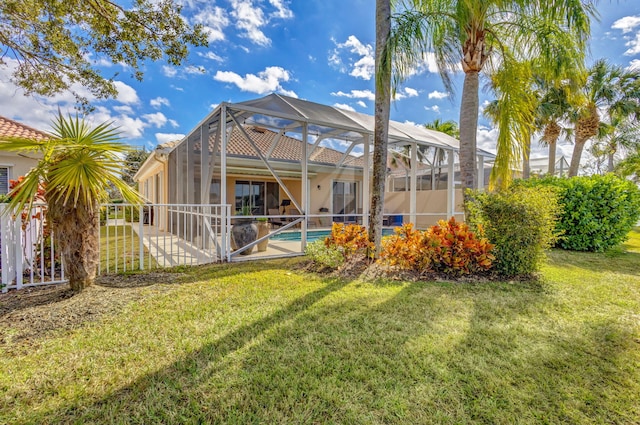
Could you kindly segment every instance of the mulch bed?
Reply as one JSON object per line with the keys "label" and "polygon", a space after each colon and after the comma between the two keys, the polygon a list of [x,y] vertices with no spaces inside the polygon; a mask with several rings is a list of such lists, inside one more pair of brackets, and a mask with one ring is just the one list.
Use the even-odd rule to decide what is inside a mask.
{"label": "mulch bed", "polygon": [[68,331],[98,320],[106,316],[118,313],[127,305],[167,288],[166,284],[171,284],[179,281],[184,274],[160,272],[151,272],[138,274],[101,276],[96,279],[96,283],[75,296],[68,284],[51,285],[12,290],[4,294],[0,294],[0,347],[17,344],[24,347],[37,343],[42,337],[54,331]]}

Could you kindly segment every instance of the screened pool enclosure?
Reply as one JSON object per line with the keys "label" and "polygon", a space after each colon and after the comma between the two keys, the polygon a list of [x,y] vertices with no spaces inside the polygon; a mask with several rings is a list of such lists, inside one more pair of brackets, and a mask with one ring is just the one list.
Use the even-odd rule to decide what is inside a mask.
{"label": "screened pool enclosure", "polygon": [[[164,231],[183,236],[203,249],[215,249],[218,258],[228,260],[253,257],[292,255],[303,252],[309,230],[317,231],[330,228],[333,222],[358,223],[368,226],[374,120],[372,116],[276,94],[240,103],[222,103],[181,141],[160,145],[136,174],[142,192],[151,204],[178,205],[229,205],[230,214],[217,215],[205,220],[193,220],[193,224],[173,218],[168,208],[157,208],[153,225]],[[407,221],[424,228],[440,219],[461,214],[459,206],[462,197],[456,183],[458,141],[448,135],[410,124],[390,121],[388,173],[384,212],[387,228]],[[234,241],[230,234],[234,226],[249,221],[268,224],[269,230],[247,246],[231,248]],[[478,151],[480,171],[487,153]],[[254,246],[262,248],[244,257]],[[484,182],[484,172],[479,172],[479,182]]]}

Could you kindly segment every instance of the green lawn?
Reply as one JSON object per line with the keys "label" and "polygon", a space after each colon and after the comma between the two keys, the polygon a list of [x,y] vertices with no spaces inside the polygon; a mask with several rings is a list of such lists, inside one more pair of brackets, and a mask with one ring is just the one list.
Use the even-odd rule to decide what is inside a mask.
{"label": "green lawn", "polygon": [[[138,224],[128,224],[126,225],[119,225],[101,226],[100,231],[100,273],[113,273],[138,270],[140,266],[139,256],[139,236],[132,230],[132,226]],[[154,268],[158,266],[156,260],[151,256],[146,248],[143,247],[145,268]]]}
{"label": "green lawn", "polygon": [[187,269],[182,284],[150,286],[148,296],[123,310],[75,330],[51,334],[25,345],[0,344],[0,423],[169,423],[346,423],[388,423],[583,424],[588,423],[627,424],[640,423],[640,233],[634,232],[626,247],[608,254],[552,252],[539,283],[362,282],[323,278],[294,270],[295,259]]}

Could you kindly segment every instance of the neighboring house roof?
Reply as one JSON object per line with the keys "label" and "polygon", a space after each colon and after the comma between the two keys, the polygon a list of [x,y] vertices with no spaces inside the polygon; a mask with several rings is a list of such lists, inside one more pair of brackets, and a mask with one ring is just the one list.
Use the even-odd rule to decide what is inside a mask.
{"label": "neighboring house roof", "polygon": [[0,139],[7,138],[25,138],[39,140],[43,140],[49,137],[46,133],[33,128],[10,119],[0,116]]}

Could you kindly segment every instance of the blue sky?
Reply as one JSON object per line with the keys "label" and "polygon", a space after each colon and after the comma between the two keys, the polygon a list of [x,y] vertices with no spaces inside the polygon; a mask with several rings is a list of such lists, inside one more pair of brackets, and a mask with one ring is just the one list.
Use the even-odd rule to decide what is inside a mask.
{"label": "blue sky", "polygon": [[[188,132],[222,101],[236,102],[257,98],[275,92],[371,114],[373,110],[373,58],[375,35],[375,2],[371,0],[206,0],[182,0],[184,16],[191,22],[205,25],[210,41],[209,48],[194,49],[186,66],[176,68],[160,63],[146,63],[143,83],[130,78],[131,70],[94,58],[106,77],[115,76],[120,93],[117,99],[97,102],[92,119],[98,122],[112,120],[119,126],[126,142],[151,149],[159,143],[177,139]],[[640,2],[636,0],[601,1],[599,5],[600,21],[593,24],[590,61],[605,57],[611,62],[625,66],[640,66]],[[456,76],[454,97],[449,99],[432,63],[425,62],[424,66],[402,86],[392,108],[392,120],[421,124],[438,119],[458,121],[462,75]],[[0,114],[44,130],[48,130],[51,119],[58,109],[73,112],[73,97],[67,92],[50,99],[27,97],[8,80],[13,61],[8,60],[8,67],[0,68]],[[496,134],[487,121],[481,118],[478,139],[480,147],[492,150]],[[491,93],[481,93],[481,102],[491,98]],[[570,155],[571,145],[565,144],[562,151]],[[534,149],[533,156],[545,155],[541,149]]]}

